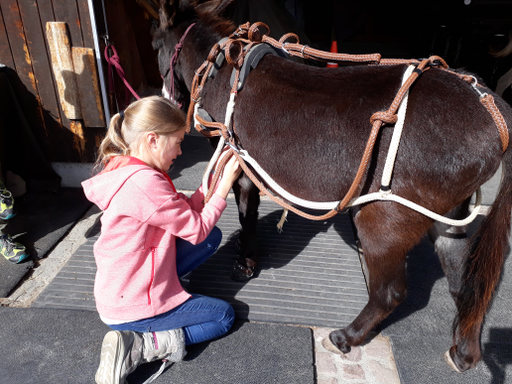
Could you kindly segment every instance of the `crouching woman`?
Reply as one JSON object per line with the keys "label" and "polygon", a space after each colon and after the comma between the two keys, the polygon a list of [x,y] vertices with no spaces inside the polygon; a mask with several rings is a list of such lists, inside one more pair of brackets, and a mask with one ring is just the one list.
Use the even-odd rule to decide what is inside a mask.
{"label": "crouching woman", "polygon": [[101,318],[112,330],[105,335],[102,345],[100,365],[96,374],[96,383],[124,383],[126,377],[141,363],[163,358],[162,371],[167,363],[181,361],[185,354],[185,346],[222,336],[232,327],[235,312],[228,303],[218,299],[188,293],[182,288],[179,278],[194,269],[214,253],[221,242],[221,231],[215,226],[226,206],[226,196],[242,170],[233,157],[226,166],[221,181],[212,197],[206,205],[201,187],[189,198],[177,191],[166,172],[181,151],[180,145],[185,135],[185,118],[183,112],[166,99],[159,97],[148,97],[137,101],[112,118],[107,134],[100,147],[98,161],[103,168],[101,173],[82,183],[86,197],[103,210],[101,234],[94,246],[94,255],[97,266],[94,288],[97,309]]}

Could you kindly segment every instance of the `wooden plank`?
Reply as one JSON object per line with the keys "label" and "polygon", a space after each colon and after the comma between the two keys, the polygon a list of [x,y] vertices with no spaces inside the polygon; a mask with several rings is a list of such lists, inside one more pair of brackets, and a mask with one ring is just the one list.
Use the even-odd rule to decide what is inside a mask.
{"label": "wooden plank", "polygon": [[159,8],[154,8],[154,3],[150,2],[146,0],[136,0],[137,4],[143,8],[154,20],[159,20],[158,9]]}
{"label": "wooden plank", "polygon": [[[39,9],[40,21],[44,31],[47,22],[52,22],[56,21],[53,8],[52,0],[37,0],[37,4]],[[68,129],[70,129],[70,122],[63,111],[61,107],[60,102],[58,102],[59,109],[60,115],[60,121],[62,125]],[[57,87],[55,78],[52,69],[51,74],[53,84],[56,94],[57,100],[59,100]],[[51,66],[50,48],[47,39],[44,39],[46,47]]]}
{"label": "wooden plank", "polygon": [[[0,0],[0,7],[2,10],[4,23],[16,70],[17,75],[23,84],[34,98],[30,100],[23,100],[23,105],[27,111],[32,111],[26,117],[29,122],[34,128],[39,127],[45,127],[42,109],[32,65],[32,60],[29,51],[17,1],[15,0]],[[38,136],[38,140],[44,140],[44,137]]]}
{"label": "wooden plank", "polygon": [[84,129],[83,125],[81,121],[73,120],[70,125],[70,129],[73,134],[74,134],[73,139],[73,147],[79,154],[82,160],[85,154],[85,144]]}
{"label": "wooden plank", "polygon": [[[147,82],[143,66],[141,62],[141,56],[137,45],[129,15],[127,10],[132,6],[139,10],[139,6],[134,2],[125,2],[122,0],[112,0],[105,2],[110,41],[115,48],[120,58],[120,62],[125,74],[127,80],[135,92],[139,92],[147,87]],[[116,73],[114,77],[116,89],[122,95],[124,95],[125,86]],[[124,96],[122,101],[122,105],[124,102]],[[114,107],[113,111],[117,110]]]}
{"label": "wooden plank", "polygon": [[75,0],[67,0],[63,1],[59,0],[53,0],[53,6],[55,17],[55,21],[60,22],[66,22],[69,29],[70,46],[84,46],[84,43],[82,37],[80,21],[77,4]]}
{"label": "wooden plank", "polygon": [[[60,113],[57,96],[52,77],[50,61],[46,47],[46,43],[44,37],[44,31],[40,22],[39,10],[37,4],[32,0],[18,0],[22,22],[23,22],[27,43],[32,59],[32,65],[40,98],[41,104],[44,110],[48,111],[53,118],[60,124]],[[48,125],[48,118],[45,118]]]}
{"label": "wooden plank", "polygon": [[103,115],[102,103],[95,61],[94,50],[90,48],[72,47],[72,55],[74,68],[76,76],[80,101],[82,116],[86,127],[105,127],[105,121]]}
{"label": "wooden plank", "polygon": [[80,21],[82,37],[83,41],[83,47],[94,48],[94,39],[91,22],[88,5],[88,0],[77,0],[77,3]]}
{"label": "wooden plank", "polygon": [[[136,3],[132,1],[130,2],[125,2],[125,10],[130,19],[130,29],[132,34],[133,34],[138,51],[138,58],[142,66],[142,70],[145,75],[147,86],[162,89],[162,78],[161,78],[158,66],[157,52],[152,47],[152,36],[147,32],[151,30],[152,19],[138,9],[140,6]],[[148,3],[155,3],[152,1],[144,0]]]}
{"label": "wooden plank", "polygon": [[3,18],[3,13],[0,7],[0,63],[13,69],[15,69],[15,64],[13,59],[11,50]]}
{"label": "wooden plank", "polygon": [[27,45],[24,30],[16,0],[0,0],[0,4],[4,17],[5,26],[11,49],[12,55],[18,75],[24,84],[34,95],[38,95],[34,74],[32,70],[32,64]]}
{"label": "wooden plank", "polygon": [[51,59],[52,67],[56,82],[61,106],[67,118],[71,120],[77,119],[81,119],[81,111],[71,52],[70,41],[67,32],[66,22],[48,22],[46,26],[47,37],[50,48]]}

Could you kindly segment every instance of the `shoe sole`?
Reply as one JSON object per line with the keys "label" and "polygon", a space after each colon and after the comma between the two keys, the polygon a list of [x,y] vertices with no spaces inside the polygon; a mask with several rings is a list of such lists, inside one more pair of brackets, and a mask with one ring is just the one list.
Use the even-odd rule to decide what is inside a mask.
{"label": "shoe sole", "polygon": [[100,364],[95,376],[95,380],[97,384],[120,384],[120,373],[122,361],[121,360],[124,355],[124,346],[121,335],[119,331],[109,331],[105,336],[102,343]]}
{"label": "shoe sole", "polygon": [[22,262],[23,261],[28,258],[29,255],[27,254],[26,254],[19,256],[19,257],[15,262],[14,259],[13,261],[14,257],[8,258],[6,259],[13,263],[17,264]]}
{"label": "shoe sole", "polygon": [[1,217],[0,215],[0,219],[5,220],[7,220],[11,219],[16,216],[16,213],[8,215],[4,217]]}

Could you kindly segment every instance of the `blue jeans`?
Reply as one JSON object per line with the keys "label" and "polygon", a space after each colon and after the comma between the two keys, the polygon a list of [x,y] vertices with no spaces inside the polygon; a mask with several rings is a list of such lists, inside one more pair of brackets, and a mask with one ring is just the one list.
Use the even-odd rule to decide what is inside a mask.
{"label": "blue jeans", "polygon": [[[155,332],[179,328],[183,328],[187,345],[199,343],[219,337],[227,333],[233,324],[235,316],[234,311],[230,304],[222,300],[192,293],[192,297],[182,304],[165,313],[149,318],[127,323],[108,326],[114,330],[127,330],[139,332]],[[178,238],[176,242],[178,276],[180,277],[195,269],[211,256],[218,249],[223,233],[215,226],[208,237],[200,244],[194,245],[182,239]]]}

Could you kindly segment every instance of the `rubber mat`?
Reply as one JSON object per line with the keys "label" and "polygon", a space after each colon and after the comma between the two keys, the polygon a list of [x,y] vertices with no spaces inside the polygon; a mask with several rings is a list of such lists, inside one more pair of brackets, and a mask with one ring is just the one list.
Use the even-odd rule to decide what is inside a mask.
{"label": "rubber mat", "polygon": [[[36,383],[41,384],[65,383],[82,384],[94,382],[94,376],[100,360],[100,351],[102,339],[109,328],[100,321],[97,313],[89,311],[38,309],[34,308],[25,309],[1,307],[0,312],[0,347],[2,354],[0,361],[1,382],[12,384]],[[255,324],[238,322],[226,336],[216,340],[187,347],[188,354],[182,362],[172,365],[155,380],[154,384],[183,384],[240,383],[315,384],[311,329],[270,324]],[[141,384],[160,367],[160,362],[140,365],[127,379],[129,384]]]}
{"label": "rubber mat", "polygon": [[[282,234],[278,232],[276,226],[282,212],[273,202],[263,201],[260,207],[259,232],[260,271],[259,276],[246,283],[235,282],[230,277],[230,271],[236,255],[235,245],[236,233],[239,228],[237,209],[234,199],[228,199],[228,207],[217,224],[223,233],[223,240],[218,252],[189,276],[189,282],[185,282],[188,291],[221,298],[231,303],[234,307],[238,318],[257,321],[318,326],[341,327],[350,323],[366,304],[368,295],[348,216],[339,215],[327,222],[312,222],[293,214],[289,215]],[[39,307],[88,309],[94,310],[93,286],[96,267],[93,258],[92,248],[100,230],[98,223],[89,240],[81,246],[32,305]]]}
{"label": "rubber mat", "polygon": [[14,239],[23,244],[31,254],[31,258],[19,264],[14,264],[0,256],[0,297],[6,297],[10,292],[33,266],[33,259],[43,258],[84,214],[92,204],[86,200],[81,188],[61,188],[58,193],[50,192],[31,192],[24,195],[23,199],[19,199],[15,202],[18,212],[14,218],[8,221],[4,231],[12,236],[22,234]]}

